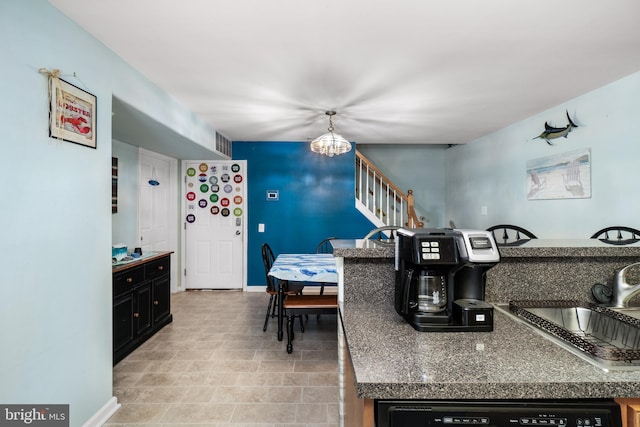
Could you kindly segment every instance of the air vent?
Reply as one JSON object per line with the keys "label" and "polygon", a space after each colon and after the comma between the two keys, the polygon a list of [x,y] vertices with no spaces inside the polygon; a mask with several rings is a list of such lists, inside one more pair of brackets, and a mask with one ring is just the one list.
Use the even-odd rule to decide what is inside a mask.
{"label": "air vent", "polygon": [[230,159],[232,156],[232,147],[231,140],[216,132],[216,150],[222,154],[228,155]]}

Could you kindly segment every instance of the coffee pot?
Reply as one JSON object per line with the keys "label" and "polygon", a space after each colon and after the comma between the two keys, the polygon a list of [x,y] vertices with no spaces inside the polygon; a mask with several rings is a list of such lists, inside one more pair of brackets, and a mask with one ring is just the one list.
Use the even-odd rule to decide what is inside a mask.
{"label": "coffee pot", "polygon": [[446,288],[446,278],[445,276],[434,271],[422,270],[417,279],[417,310],[423,312],[443,312],[446,308],[447,295]]}
{"label": "coffee pot", "polygon": [[394,303],[396,311],[400,315],[418,331],[493,331],[493,307],[485,301],[485,272],[499,262],[500,256],[491,232],[481,230],[434,229],[398,229],[396,238],[395,263],[396,278]]}

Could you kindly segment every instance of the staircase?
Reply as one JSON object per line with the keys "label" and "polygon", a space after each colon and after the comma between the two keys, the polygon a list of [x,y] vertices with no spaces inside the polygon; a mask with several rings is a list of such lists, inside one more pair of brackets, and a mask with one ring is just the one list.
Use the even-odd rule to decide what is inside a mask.
{"label": "staircase", "polygon": [[372,222],[376,227],[393,226],[412,228],[422,228],[425,224],[418,219],[414,207],[414,199],[412,190],[408,190],[406,194],[396,186],[356,149],[356,208]]}

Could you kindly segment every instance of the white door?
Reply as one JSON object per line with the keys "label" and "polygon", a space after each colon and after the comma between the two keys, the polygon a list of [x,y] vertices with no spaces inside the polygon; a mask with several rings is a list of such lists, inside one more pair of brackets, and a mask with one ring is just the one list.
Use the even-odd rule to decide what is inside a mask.
{"label": "white door", "polygon": [[[177,160],[166,156],[139,148],[138,205],[138,246],[144,251],[172,251],[177,252],[177,231],[176,227],[178,210],[176,199],[178,185],[177,166]],[[171,277],[172,291],[176,292],[177,284],[177,256],[171,256]]]}
{"label": "white door", "polygon": [[246,211],[246,161],[185,161],[183,169],[185,174],[183,195],[184,205],[185,248],[184,259],[184,281],[186,289],[242,289],[245,285]]}

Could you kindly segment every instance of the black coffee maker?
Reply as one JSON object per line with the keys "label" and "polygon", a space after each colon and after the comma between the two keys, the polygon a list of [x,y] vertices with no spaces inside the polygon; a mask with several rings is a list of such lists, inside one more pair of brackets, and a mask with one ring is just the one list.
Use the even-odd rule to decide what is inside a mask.
{"label": "black coffee maker", "polygon": [[486,231],[447,229],[398,229],[396,238],[395,257],[396,282],[395,287],[395,310],[418,331],[445,332],[480,331],[488,332],[493,330],[493,307],[485,301],[485,272],[500,261],[499,251],[491,233]]}

